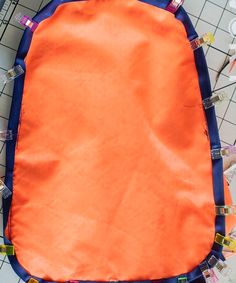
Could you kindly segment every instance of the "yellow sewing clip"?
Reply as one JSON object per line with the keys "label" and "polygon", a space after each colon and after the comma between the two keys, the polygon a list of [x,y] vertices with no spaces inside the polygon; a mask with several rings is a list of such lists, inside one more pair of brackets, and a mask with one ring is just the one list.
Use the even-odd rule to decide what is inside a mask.
{"label": "yellow sewing clip", "polygon": [[195,39],[190,42],[191,46],[193,50],[197,50],[199,48],[203,45],[206,44],[210,44],[214,43],[215,39],[214,35],[212,33],[208,32],[209,33],[204,34],[202,37],[198,38]]}
{"label": "yellow sewing clip", "polygon": [[11,256],[11,255],[15,255],[14,247],[9,245],[0,245],[0,254]]}
{"label": "yellow sewing clip", "polygon": [[213,34],[210,32],[207,33],[202,36],[204,43],[209,44],[213,44],[215,42],[215,38]]}
{"label": "yellow sewing clip", "polygon": [[220,245],[224,247],[233,252],[236,252],[236,240],[230,237],[231,236],[226,236],[226,237],[222,235],[217,233],[215,238],[215,242]]}

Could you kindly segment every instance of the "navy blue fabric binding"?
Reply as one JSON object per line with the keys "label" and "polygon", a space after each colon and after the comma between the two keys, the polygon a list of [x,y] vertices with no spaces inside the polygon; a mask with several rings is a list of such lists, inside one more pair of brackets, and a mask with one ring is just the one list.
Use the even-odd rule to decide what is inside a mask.
{"label": "navy blue fabric binding", "polygon": [[[6,153],[7,157],[6,162],[6,173],[5,182],[9,189],[13,190],[13,175],[15,152],[17,141],[17,136],[23,92],[24,80],[25,76],[24,75],[16,79],[15,83],[11,110],[8,129],[13,131],[15,139],[8,142],[6,146]],[[200,48],[194,52],[199,79],[199,83],[203,100],[211,95],[211,88],[207,66],[203,50]],[[213,160],[213,174],[214,196],[216,205],[225,205],[224,194],[223,165],[223,160]],[[208,124],[210,140],[212,149],[221,147],[216,119],[215,110],[212,108],[205,111]],[[24,60],[30,47],[32,36],[32,32],[27,29],[24,33],[16,58],[15,65],[21,65],[26,72],[25,67]],[[81,1],[79,0],[53,0],[42,10],[35,16],[33,20],[39,23],[53,14],[58,6],[67,2]],[[183,7],[180,7],[175,15],[177,19],[181,21],[185,27],[188,39],[191,40],[198,36],[188,16]],[[9,260],[14,270],[21,279],[27,282],[32,276],[29,275],[19,263],[16,256],[10,256]],[[194,283],[204,283],[205,280],[199,267],[196,267],[191,273],[179,275],[182,276],[187,276],[189,282]],[[11,203],[11,197],[3,200],[3,228],[6,229]],[[215,228],[216,232],[225,235],[225,216],[217,216]],[[140,1],[166,10],[169,0],[140,0]],[[178,283],[178,277],[159,280],[133,281],[133,283],[156,283],[160,282],[165,283]],[[214,243],[212,248],[206,260],[210,258],[211,254],[224,260],[222,253],[222,247]],[[35,277],[40,283],[53,283],[39,278]],[[5,236],[4,239],[5,244],[11,245],[12,244]],[[78,279],[80,283],[98,283],[91,281],[82,281]],[[121,281],[124,283],[128,283],[128,281]]]}

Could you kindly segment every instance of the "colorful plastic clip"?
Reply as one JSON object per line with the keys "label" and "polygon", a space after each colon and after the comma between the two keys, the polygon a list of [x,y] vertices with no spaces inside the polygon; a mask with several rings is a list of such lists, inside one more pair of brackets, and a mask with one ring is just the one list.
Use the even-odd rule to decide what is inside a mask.
{"label": "colorful plastic clip", "polygon": [[230,251],[232,252],[236,252],[236,239],[235,239],[230,236],[224,236],[220,234],[217,233],[215,238],[215,242],[220,245],[226,248]]}
{"label": "colorful plastic clip", "polygon": [[207,263],[208,262],[204,262],[200,265],[200,269],[205,279],[206,283],[212,283],[212,273]]}
{"label": "colorful plastic clip", "polygon": [[228,267],[228,265],[220,259],[217,259],[214,255],[212,256],[211,257],[208,262],[209,264],[212,268],[216,268],[219,272],[220,273],[223,275],[221,276],[228,277],[232,271],[232,269]]}
{"label": "colorful plastic clip", "polygon": [[211,151],[212,159],[215,160],[220,159],[224,157],[228,157],[234,154],[236,154],[236,147],[234,146],[228,146],[224,147],[216,149],[212,149]]}
{"label": "colorful plastic clip", "polygon": [[190,43],[193,50],[197,50],[199,48],[203,45],[206,44],[210,44],[214,43],[215,39],[213,34],[209,32],[209,33],[204,34],[203,36],[199,38],[199,37],[191,41]]}
{"label": "colorful plastic clip", "polygon": [[215,94],[203,100],[203,105],[206,110],[211,108],[218,104],[222,103],[224,101],[228,100],[228,94],[224,93],[226,92],[220,92],[222,93]]}
{"label": "colorful plastic clip", "polygon": [[18,22],[23,26],[27,27],[28,28],[33,32],[35,31],[38,26],[38,23],[34,21],[29,17],[25,15],[23,15],[20,13],[18,13],[15,18],[16,18],[17,22]]}
{"label": "colorful plastic clip", "polygon": [[12,193],[9,188],[5,185],[3,181],[0,179],[0,193],[4,199],[7,199]]}
{"label": "colorful plastic clip", "polygon": [[18,65],[13,68],[1,74],[0,75],[0,82],[3,82],[4,84],[8,83],[12,81],[24,73],[24,71],[20,65]]}
{"label": "colorful plastic clip", "polygon": [[231,205],[233,206],[216,206],[216,215],[223,216],[236,215],[236,205]]}
{"label": "colorful plastic clip", "polygon": [[6,255],[10,256],[15,255],[14,247],[9,245],[0,245],[0,253]]}
{"label": "colorful plastic clip", "polygon": [[184,277],[179,277],[178,279],[178,283],[188,283],[188,280],[186,276],[182,276]]}
{"label": "colorful plastic clip", "polygon": [[166,9],[168,11],[172,13],[176,13],[177,11],[180,7],[181,6],[183,5],[184,1],[185,0],[172,0],[168,5]]}
{"label": "colorful plastic clip", "polygon": [[0,141],[4,141],[2,142],[8,141],[13,139],[13,135],[11,130],[0,130]]}

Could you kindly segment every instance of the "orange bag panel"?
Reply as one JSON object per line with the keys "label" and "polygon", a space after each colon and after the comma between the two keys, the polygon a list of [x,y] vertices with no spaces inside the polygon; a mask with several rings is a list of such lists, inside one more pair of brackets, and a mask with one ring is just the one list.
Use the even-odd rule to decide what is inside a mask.
{"label": "orange bag panel", "polygon": [[15,160],[14,177],[14,190],[10,221],[8,225],[9,236],[15,247],[18,261],[30,274],[47,280],[64,281],[73,279],[88,280],[130,280],[155,279],[174,276],[191,271],[208,255],[214,242],[215,226],[215,211],[209,141],[206,134],[206,125],[193,52],[189,44],[184,27],[171,13],[135,0],[92,0],[67,3],[59,6],[54,15],[41,23],[35,32],[26,61],[26,75],[21,115],[21,123]]}

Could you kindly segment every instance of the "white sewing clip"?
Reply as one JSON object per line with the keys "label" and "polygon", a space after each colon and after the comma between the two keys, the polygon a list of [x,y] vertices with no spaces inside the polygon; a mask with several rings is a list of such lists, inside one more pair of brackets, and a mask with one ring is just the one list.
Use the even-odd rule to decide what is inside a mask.
{"label": "white sewing clip", "polygon": [[8,83],[12,81],[24,73],[24,72],[23,68],[19,65],[16,66],[9,70],[1,74],[0,75],[0,81],[4,83],[4,84]]}

